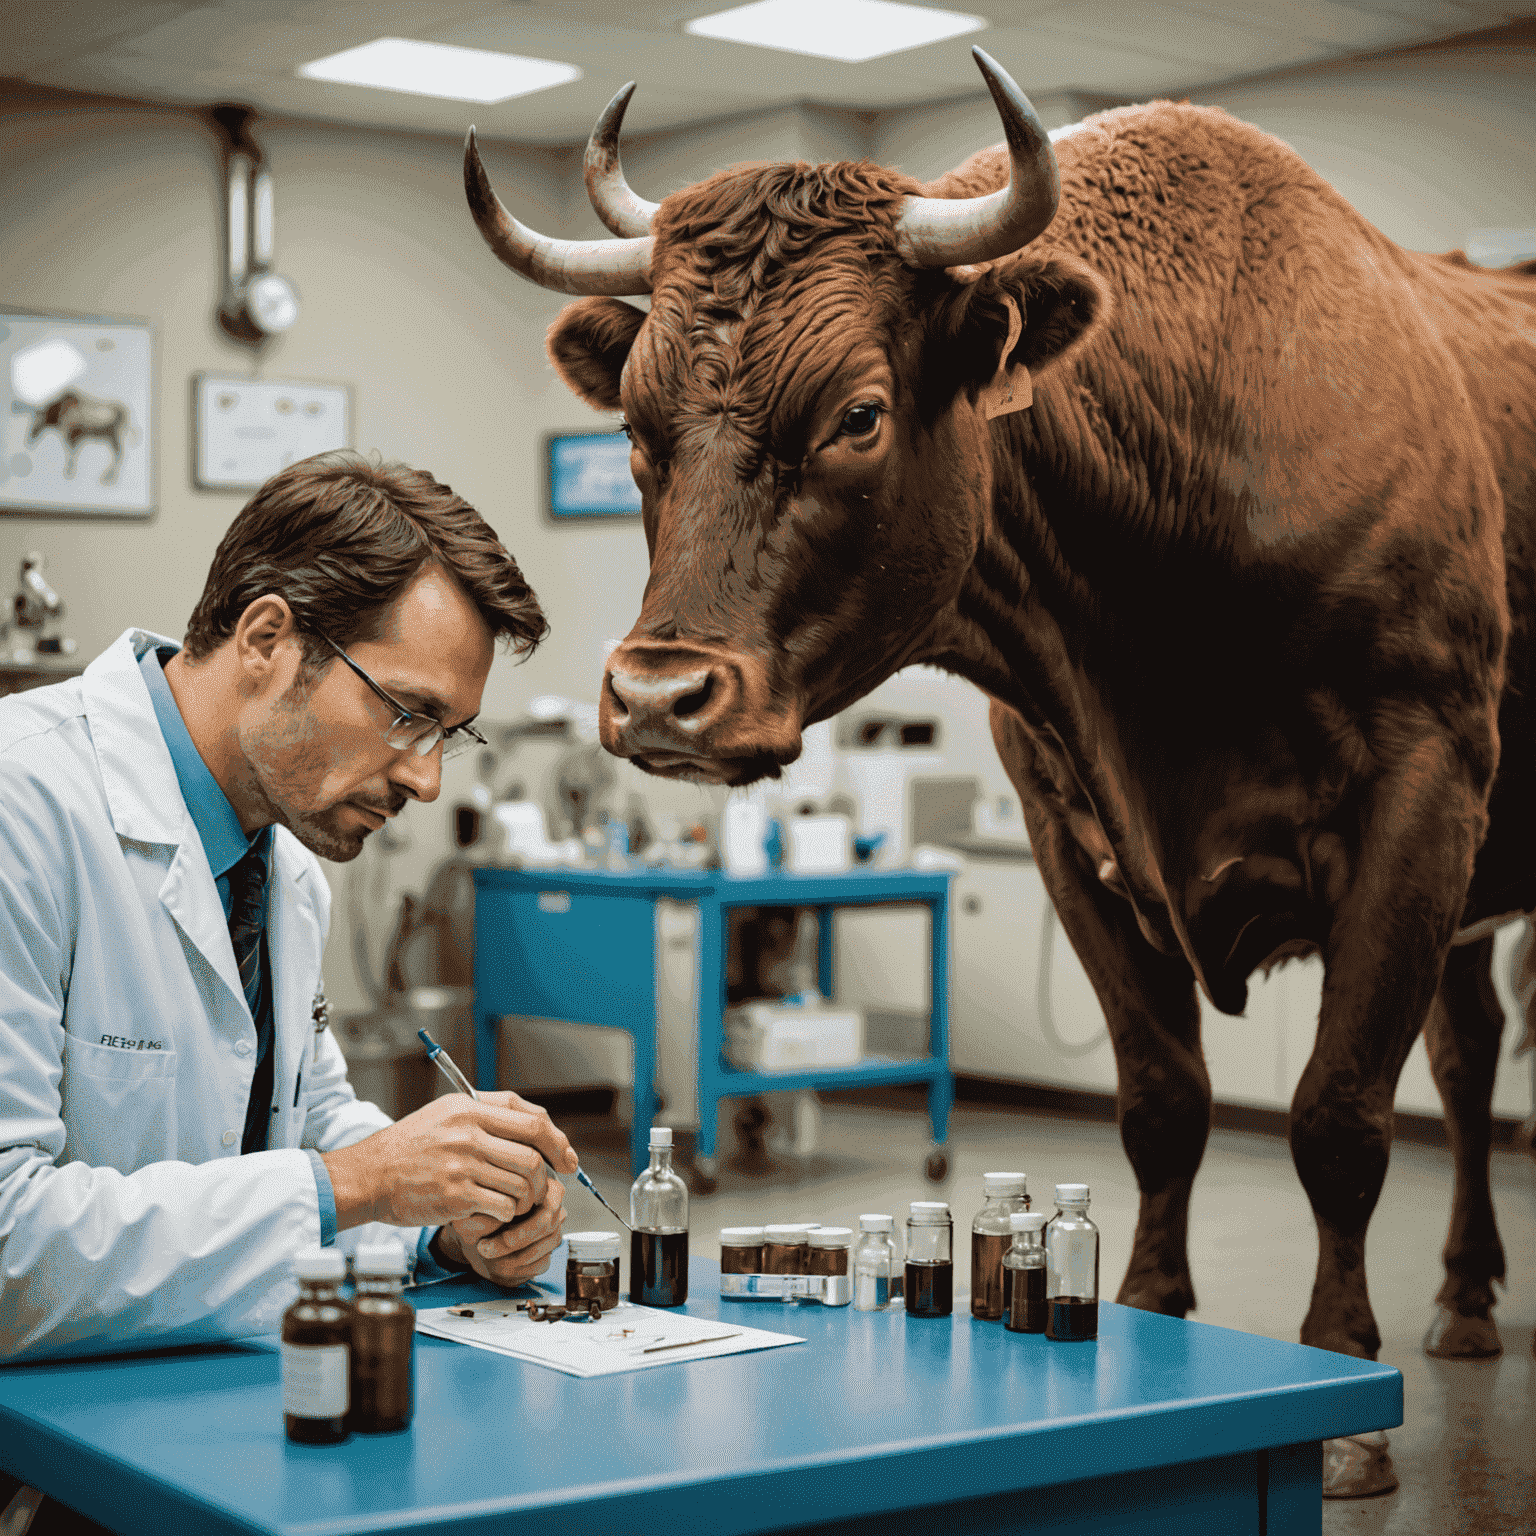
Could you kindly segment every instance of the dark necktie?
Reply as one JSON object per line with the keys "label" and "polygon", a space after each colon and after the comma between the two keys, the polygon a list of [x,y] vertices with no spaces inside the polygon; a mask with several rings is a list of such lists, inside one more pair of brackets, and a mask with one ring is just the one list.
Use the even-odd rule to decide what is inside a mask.
{"label": "dark necktie", "polygon": [[242,1154],[266,1149],[273,1082],[272,1017],[263,962],[268,871],[265,848],[252,848],[230,869],[230,935],[241,983],[258,1034],[255,1069],[242,1142]]}
{"label": "dark necktie", "polygon": [[245,997],[254,1019],[258,1017],[262,980],[262,939],[265,929],[267,866],[263,853],[252,847],[232,868],[229,875],[231,901],[229,931]]}

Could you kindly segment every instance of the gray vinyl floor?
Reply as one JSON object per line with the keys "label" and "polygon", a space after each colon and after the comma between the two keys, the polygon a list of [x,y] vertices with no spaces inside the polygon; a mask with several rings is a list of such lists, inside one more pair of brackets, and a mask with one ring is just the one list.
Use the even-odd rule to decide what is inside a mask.
{"label": "gray vinyl floor", "polygon": [[[1494,1153],[1495,1202],[1511,1280],[1496,1313],[1506,1352],[1492,1362],[1454,1363],[1428,1359],[1419,1348],[1438,1284],[1452,1188],[1449,1152],[1399,1142],[1370,1232],[1368,1263],[1372,1302],[1384,1340],[1382,1358],[1403,1370],[1406,1393],[1406,1422],[1390,1436],[1401,1488],[1381,1498],[1324,1504],[1324,1536],[1529,1536],[1536,1531],[1536,1181],[1532,1159],[1509,1150]],[[1201,1321],[1279,1338],[1296,1339],[1309,1295],[1317,1250],[1312,1219],[1283,1140],[1266,1135],[1213,1131],[1192,1204],[1191,1257]],[[774,1152],[768,1169],[751,1174],[732,1162],[729,1124],[722,1124],[721,1186],[713,1196],[692,1200],[694,1251],[718,1256],[717,1228],[736,1223],[805,1220],[854,1225],[861,1210],[899,1211],[906,1200],[934,1197],[919,1171],[929,1142],[926,1115],[914,1107],[825,1103],[815,1152],[804,1158]],[[1104,1292],[1112,1298],[1127,1260],[1135,1213],[1135,1185],[1113,1126],[992,1106],[960,1105],[953,1116],[947,1197],[966,1226],[980,1201],[980,1175],[993,1168],[1024,1169],[1039,1207],[1055,1181],[1087,1181],[1093,1190],[1093,1216],[1102,1229]],[[628,1186],[621,1130],[612,1119],[563,1121],[589,1172],[612,1200]],[[570,1189],[571,1230],[604,1225],[605,1212],[584,1190]]]}

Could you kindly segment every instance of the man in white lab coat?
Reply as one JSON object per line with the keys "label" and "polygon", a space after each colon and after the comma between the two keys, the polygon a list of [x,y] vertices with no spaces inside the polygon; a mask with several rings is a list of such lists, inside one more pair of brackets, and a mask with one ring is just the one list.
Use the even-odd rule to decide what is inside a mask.
{"label": "man in white lab coat", "polygon": [[498,637],[527,652],[545,633],[543,614],[513,560],[475,510],[425,473],[329,454],[283,470],[236,517],[218,551],[183,645],[131,628],[76,679],[0,701],[0,1360],[27,1360],[229,1337],[274,1329],[289,1298],[292,1255],[375,1221],[401,1228],[420,1280],[466,1267],[506,1284],[541,1272],[560,1237],[563,1190],[543,1166],[574,1172],[576,1156],[545,1113],[509,1093],[443,1097],[397,1123],[354,1096],[336,1040],[315,1018],[330,896],[315,854],[344,861],[408,801],[437,798],[442,755],[469,739]]}

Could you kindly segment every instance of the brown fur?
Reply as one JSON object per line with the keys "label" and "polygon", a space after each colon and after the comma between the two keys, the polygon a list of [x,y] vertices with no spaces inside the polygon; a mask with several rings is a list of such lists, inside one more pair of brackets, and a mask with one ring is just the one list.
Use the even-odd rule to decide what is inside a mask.
{"label": "brown fur", "polygon": [[[1195,984],[1228,1013],[1243,1010],[1248,974],[1278,955],[1320,950],[1327,972],[1317,1044],[1293,1102],[1292,1149],[1319,1224],[1319,1268],[1303,1339],[1361,1355],[1379,1347],[1363,1275],[1364,1232],[1385,1172],[1393,1090],[1407,1052],[1439,991],[1431,1054],[1457,1153],[1458,1193],[1441,1299],[1466,1317],[1487,1317],[1503,1262],[1487,1196],[1487,1119],[1499,1029],[1484,1000],[1489,945],[1469,949],[1440,983],[1457,925],[1536,903],[1536,822],[1520,789],[1535,745],[1536,281],[1399,250],[1277,141],[1212,109],[1158,105],[1106,113],[1059,145],[1064,196],[1055,223],[1032,247],[981,272],[912,272],[889,249],[889,223],[910,182],[868,166],[756,168],[725,173],[666,201],[658,220],[653,314],[638,326],[611,300],[572,305],[552,332],[552,353],[573,385],[603,404],[615,389],[612,335],[635,330],[622,382],[654,559],[641,620],[612,660],[603,703],[605,744],[651,770],[746,782],[796,755],[802,724],[838,711],[902,665],[927,660],[987,690],[999,752],[1020,792],[1042,876],[1103,1004],[1118,1057],[1121,1132],[1143,1196],[1123,1301],[1179,1313],[1194,1303],[1184,1244],[1189,1192],[1210,1121]],[[976,389],[996,369],[1010,296],[1023,310],[1035,406],[987,424],[974,407]],[[1001,185],[1008,162],[993,149],[928,190],[968,196]],[[869,395],[889,396],[887,418],[867,439],[846,431]]]}

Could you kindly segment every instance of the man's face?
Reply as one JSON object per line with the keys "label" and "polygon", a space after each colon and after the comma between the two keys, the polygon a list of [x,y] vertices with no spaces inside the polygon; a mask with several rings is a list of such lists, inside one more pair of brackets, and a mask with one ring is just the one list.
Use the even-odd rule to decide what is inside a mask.
{"label": "man's face", "polygon": [[[390,708],[338,657],[316,676],[298,666],[303,643],[293,635],[275,670],[274,685],[242,712],[239,735],[246,768],[242,790],[318,856],[342,863],[357,857],[367,836],[411,799],[433,802],[440,791],[441,745],[420,756],[413,747],[397,751],[384,739],[393,719]],[[448,729],[476,715],[495,650],[491,633],[472,602],[440,568],[430,564],[406,587],[379,639],[349,645],[347,654],[389,694],[412,712],[430,715]]]}

